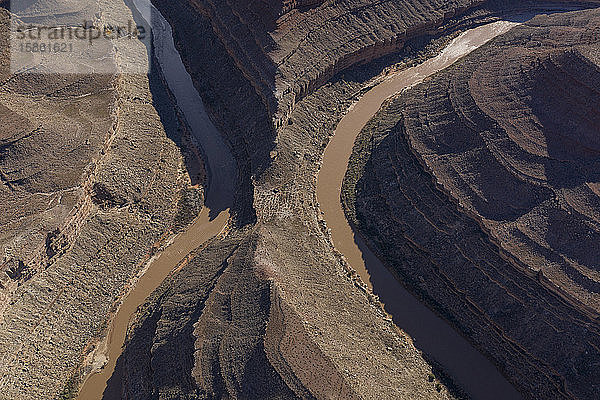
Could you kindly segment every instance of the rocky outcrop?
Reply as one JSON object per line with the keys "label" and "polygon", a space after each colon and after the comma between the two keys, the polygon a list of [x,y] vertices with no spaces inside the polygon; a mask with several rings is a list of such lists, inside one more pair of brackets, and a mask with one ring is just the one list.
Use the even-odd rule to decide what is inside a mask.
{"label": "rocky outcrop", "polygon": [[599,10],[540,17],[502,36],[433,78],[390,101],[365,129],[356,146],[345,189],[347,213],[400,279],[456,326],[469,339],[496,362],[506,375],[531,398],[594,398],[599,396],[600,330],[598,323],[598,262],[595,249],[598,241],[598,157],[600,69],[597,52],[600,38],[593,35],[600,23]]}
{"label": "rocky outcrop", "polygon": [[[242,235],[232,233],[208,245],[156,291],[132,327],[121,362],[124,367],[123,391],[127,398],[258,398],[304,399],[321,398],[451,398],[444,387],[434,380],[431,370],[407,338],[381,317],[377,310],[346,276],[346,270],[323,252],[323,242],[315,238],[311,244],[305,236],[293,242],[317,245],[315,253],[307,251],[301,258],[309,270],[315,271],[306,276],[306,271],[294,271],[295,260],[283,251],[273,253],[270,246],[276,243],[283,250],[292,244],[275,241],[283,226],[257,229]],[[311,258],[318,255],[327,259],[321,271],[317,271]],[[333,318],[339,323],[327,325]],[[381,361],[387,368],[379,367]]]}
{"label": "rocky outcrop", "polygon": [[[165,4],[164,9],[179,8],[181,2],[194,13],[200,13],[210,21],[212,30],[237,67],[258,94],[274,126],[278,128],[287,123],[289,115],[299,101],[325,83],[335,75],[353,65],[364,63],[394,52],[403,47],[406,40],[436,32],[437,28],[453,17],[463,15],[470,10],[489,3],[514,7],[518,2],[511,1],[459,0],[434,0],[423,2],[374,1],[370,0],[317,1],[311,0],[304,1],[262,2],[199,0],[189,1],[182,0]],[[526,9],[530,9],[540,2],[527,2]]]}
{"label": "rocky outcrop", "polygon": [[[246,224],[243,231],[234,228],[220,243],[231,241],[232,248],[222,253],[212,244],[195,256],[157,290],[131,330],[122,362],[125,371],[121,389],[132,398],[160,397],[239,398],[379,398],[453,398],[407,336],[398,330],[381,310],[375,297],[365,292],[341,257],[332,250],[324,223],[320,218],[314,192],[320,157],[334,126],[365,85],[365,81],[338,81],[320,88],[300,102],[291,114],[291,123],[285,124],[269,142],[270,119],[252,85],[247,82],[213,32],[209,20],[176,2],[164,7],[165,16],[172,22],[180,51],[213,118],[229,141],[247,179],[253,176],[252,197],[238,199],[237,225]],[[247,224],[240,209],[251,206],[256,223]],[[378,65],[367,75],[379,72]]]}
{"label": "rocky outcrop", "polygon": [[[452,398],[412,343],[387,318],[374,298],[357,285],[341,256],[333,252],[314,197],[314,183],[320,156],[331,130],[363,84],[343,82],[318,90],[337,71],[398,49],[407,29],[416,36],[475,2],[327,2],[284,2],[272,18],[239,2],[228,7],[225,2],[156,2],[175,27],[175,35],[185,60],[213,118],[231,144],[243,178],[234,209],[235,230],[190,256],[147,304],[130,332],[127,348],[119,363],[124,380],[111,380],[128,398],[171,397],[307,398],[329,396],[340,398]],[[158,73],[146,76],[12,76],[3,74],[3,117],[1,189],[8,206],[2,219],[2,245],[14,250],[3,262],[4,321],[0,322],[0,398],[51,398],[76,388],[82,360],[89,355],[121,297],[148,259],[163,246],[172,230],[183,229],[199,208],[198,190],[189,187],[201,182],[198,152],[186,152],[185,126],[175,111]],[[76,4],[65,18],[96,17],[99,8]],[[103,18],[129,12],[118,2],[103,1]],[[57,16],[47,10],[49,23]],[[65,1],[42,4],[65,5]],[[7,67],[6,54],[0,60]]]}
{"label": "rocky outcrop", "polygon": [[[2,127],[0,136],[0,273],[0,398],[56,398],[73,376],[87,353],[102,334],[110,314],[129,285],[151,255],[154,246],[158,247],[176,227],[181,208],[197,212],[202,196],[201,186],[194,188],[186,167],[192,156],[188,153],[172,106],[160,81],[140,75],[115,76],[105,75],[11,74],[9,68],[8,11],[1,9],[0,62],[0,118]],[[65,19],[94,18],[98,4],[58,2],[39,2],[32,12],[48,15],[48,23],[68,23]],[[194,190],[200,195],[183,201],[184,193]],[[69,12],[63,15],[54,11],[63,6]],[[196,158],[194,171],[200,173],[201,165]]]}
{"label": "rocky outcrop", "polygon": [[443,21],[485,2],[480,0],[432,1],[425,3],[398,2],[348,1],[324,2],[319,1],[285,2],[281,10],[272,14],[259,12],[253,4],[241,1],[227,2],[205,0],[191,2],[192,9],[205,15],[210,21],[212,29],[230,56],[261,98],[269,116],[277,128],[287,122],[287,118],[297,102],[323,84],[340,71],[357,63],[366,62],[399,49],[407,38],[411,38],[436,29]]}
{"label": "rocky outcrop", "polygon": [[[324,223],[320,218],[314,192],[322,151],[341,116],[381,68],[365,73],[368,67],[347,71],[354,64],[359,64],[399,49],[410,36],[438,32],[438,24],[454,15],[462,15],[473,2],[328,2],[317,6],[263,14],[260,3],[155,0],[156,5],[173,26],[178,49],[214,121],[228,141],[237,160],[243,183],[234,208],[235,227],[219,242],[228,244],[225,251],[216,241],[197,253],[155,292],[132,326],[123,358],[124,377],[120,387],[129,398],[163,397],[196,398],[322,398],[449,398],[453,397],[406,335],[399,331],[382,311],[376,298],[364,290],[341,256],[333,251]],[[475,25],[493,13],[483,8],[445,22],[439,34],[450,33],[457,24]],[[551,383],[541,394],[557,394],[562,383],[550,373],[539,372],[531,386]],[[494,343],[493,351],[507,350],[506,358],[519,360],[520,350]],[[329,80],[335,73],[344,70],[353,78]],[[550,295],[549,300],[561,306],[563,301]]]}

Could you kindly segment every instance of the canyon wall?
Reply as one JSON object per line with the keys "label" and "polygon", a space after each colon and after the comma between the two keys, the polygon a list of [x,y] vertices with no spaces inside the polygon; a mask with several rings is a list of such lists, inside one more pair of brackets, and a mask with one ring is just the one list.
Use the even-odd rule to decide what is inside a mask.
{"label": "canyon wall", "polygon": [[[185,127],[179,126],[176,114],[160,81],[143,75],[59,74],[27,73],[11,74],[8,36],[9,12],[0,9],[0,118],[2,127],[0,137],[0,285],[0,399],[56,398],[77,373],[84,358],[94,347],[118,301],[149,258],[174,231],[185,226],[202,205],[202,163],[185,145]],[[81,23],[81,18],[93,19],[99,10],[97,2],[38,4],[34,11],[42,16],[46,13],[49,23]],[[71,12],[63,15],[55,11],[62,6]],[[120,9],[120,15],[126,15],[127,10]]]}
{"label": "canyon wall", "polygon": [[[475,1],[387,2],[349,1],[329,2],[282,12],[280,7],[265,13],[242,2],[154,0],[156,5],[173,26],[176,44],[212,118],[232,147],[242,175],[242,189],[235,204],[235,227],[221,241],[228,243],[226,251],[215,242],[200,250],[156,291],[134,321],[121,362],[125,373],[120,388],[129,398],[162,397],[216,398],[266,396],[277,398],[318,398],[329,395],[335,398],[450,398],[454,397],[405,334],[392,324],[373,295],[366,291],[344,260],[332,247],[315,199],[315,184],[322,153],[339,119],[381,69],[367,73],[355,66],[399,50],[413,38],[449,34],[458,26],[464,28],[490,19],[505,6],[529,7],[521,2],[495,2],[494,8]],[[530,386],[552,382],[541,394],[560,392],[561,382],[540,371]],[[505,357],[520,362],[519,350],[508,349]],[[331,78],[341,70],[354,78]],[[319,365],[320,376],[304,368]],[[491,346],[488,354],[500,348]]]}
{"label": "canyon wall", "polygon": [[[182,2],[156,3],[174,26],[177,45],[213,119],[228,140],[251,190],[250,197],[238,197],[236,228],[220,240],[232,243],[228,251],[221,253],[216,242],[201,251],[158,289],[138,316],[130,332],[121,362],[125,371],[121,389],[130,398],[144,398],[148,396],[213,398],[270,396],[277,398],[397,398],[453,398],[406,335],[398,330],[381,310],[375,298],[364,290],[338,253],[333,252],[316,204],[314,189],[321,154],[333,128],[364,83],[342,82],[315,90],[292,110],[291,121],[280,128],[276,135],[263,102],[214,33],[210,21]],[[256,223],[246,224],[243,208],[251,208]]]}
{"label": "canyon wall", "polygon": [[[285,1],[281,4],[253,3],[236,0],[226,2],[212,0],[177,1],[184,4],[193,13],[200,13],[210,22],[212,30],[239,70],[254,88],[276,129],[287,123],[289,114],[298,102],[337,74],[350,66],[367,62],[401,49],[407,39],[435,32],[443,22],[482,6],[505,7],[521,7],[528,10],[550,2],[532,1],[520,2],[509,0],[437,0],[400,2],[396,1],[349,0],[333,1]],[[594,2],[564,1],[554,3],[589,4]],[[164,9],[179,8],[178,4],[165,5]]]}
{"label": "canyon wall", "polygon": [[[340,71],[356,63],[365,62],[397,50],[407,38],[417,36],[436,29],[442,21],[483,3],[483,0],[461,0],[453,1],[435,0],[424,2],[401,2],[387,1],[381,2],[349,0],[330,2],[289,2],[274,18],[243,1],[223,2],[222,1],[190,1],[192,10],[205,16],[210,22],[212,29],[238,68],[252,85],[260,97],[275,127],[282,126],[297,102],[323,84]],[[309,4],[317,7],[295,9]]]}
{"label": "canyon wall", "polygon": [[599,396],[600,331],[598,323],[598,219],[598,159],[600,68],[598,62],[600,11],[594,10],[537,18],[501,36],[428,81],[391,100],[364,129],[356,145],[343,195],[347,214],[403,283],[437,310],[502,368],[508,377],[531,398],[595,398]]}

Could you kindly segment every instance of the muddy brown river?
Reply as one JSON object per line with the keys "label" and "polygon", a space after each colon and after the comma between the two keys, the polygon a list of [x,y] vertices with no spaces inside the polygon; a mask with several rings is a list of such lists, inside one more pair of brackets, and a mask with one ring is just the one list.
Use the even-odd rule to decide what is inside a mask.
{"label": "muddy brown river", "polygon": [[112,387],[107,391],[107,383],[113,374],[117,360],[121,353],[130,320],[135,314],[137,309],[187,255],[223,230],[229,219],[229,209],[233,201],[234,190],[237,179],[237,168],[229,149],[207,115],[201,99],[193,84],[175,47],[170,26],[161,14],[150,4],[149,0],[134,0],[127,2],[137,19],[142,18],[152,26],[154,53],[160,65],[164,78],[177,101],[177,105],[184,115],[194,140],[202,147],[209,175],[209,183],[205,201],[205,206],[200,214],[184,232],[176,236],[169,246],[151,261],[147,269],[131,291],[127,294],[118,310],[109,323],[109,332],[106,339],[99,346],[102,351],[95,358],[107,358],[107,362],[102,369],[90,375],[85,381],[78,396],[78,400],[117,400],[121,398],[117,388]]}
{"label": "muddy brown river", "polygon": [[[442,53],[418,66],[405,70],[385,80],[364,95],[340,122],[332,139],[325,152],[323,164],[318,180],[317,196],[337,249],[343,253],[351,265],[374,292],[378,294],[395,323],[413,338],[416,346],[439,362],[473,399],[520,399],[520,395],[505,379],[488,359],[483,356],[443,320],[419,302],[400,285],[348,225],[340,203],[341,184],[356,136],[367,122],[378,110],[385,99],[420,82],[428,76],[449,66],[461,57],[514,26],[515,22],[498,22],[467,31],[452,42]],[[192,251],[223,230],[229,218],[228,210],[232,202],[237,175],[235,163],[228,148],[211,122],[174,45],[170,26],[158,11],[149,5],[149,0],[126,0],[136,16],[152,22],[155,53],[167,82],[192,131],[194,137],[203,148],[210,177],[205,209],[185,232],[174,238],[173,242],[150,263],[147,271],[124,299],[122,304],[109,323],[109,334],[100,348],[105,349],[99,356],[108,360],[104,367],[87,378],[78,396],[79,400],[118,399],[119,393],[106,391],[107,382],[115,370],[115,364],[121,352],[128,325],[136,310],[185,257]]]}
{"label": "muddy brown river", "polygon": [[321,170],[318,177],[317,197],[336,249],[341,252],[367,285],[380,299],[396,325],[409,334],[418,348],[438,362],[466,393],[474,399],[490,400],[495,399],[501,400],[520,399],[520,393],[504,378],[491,361],[486,358],[446,322],[411,295],[392,275],[366,245],[363,239],[353,231],[346,219],[340,201],[341,187],[355,139],[366,124],[376,113],[386,99],[421,82],[427,77],[451,65],[461,57],[515,26],[515,22],[500,21],[469,30],[457,37],[438,55],[417,66],[401,71],[374,87],[352,106],[339,123],[332,138],[325,151]]}

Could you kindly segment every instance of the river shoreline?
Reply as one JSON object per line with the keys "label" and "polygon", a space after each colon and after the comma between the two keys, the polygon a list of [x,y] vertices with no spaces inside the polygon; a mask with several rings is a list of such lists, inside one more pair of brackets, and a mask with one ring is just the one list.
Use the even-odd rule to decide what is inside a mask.
{"label": "river shoreline", "polygon": [[[210,239],[224,232],[230,217],[229,210],[233,201],[236,172],[235,162],[228,148],[206,113],[201,98],[194,87],[175,47],[170,26],[161,14],[147,0],[132,0],[125,3],[131,9],[135,17],[143,17],[152,27],[154,56],[160,69],[159,73],[177,102],[176,106],[183,115],[192,135],[192,139],[202,148],[209,175],[208,189],[205,198],[205,205],[200,213],[187,229],[174,237],[161,253],[154,256],[147,264],[136,283],[125,296],[123,301],[110,320],[106,337],[102,340],[93,354],[91,363],[96,368],[85,377],[77,398],[82,400],[116,398],[118,394],[105,392],[108,380],[112,377],[125,340],[130,321],[137,309],[177,266],[181,264],[191,252],[201,246]],[[146,13],[140,11],[145,8]]]}
{"label": "river shoreline", "polygon": [[[333,203],[336,203],[339,207],[339,191],[338,189],[337,200]],[[419,341],[417,339],[416,343],[417,341],[417,345],[419,345]],[[211,169],[211,172],[215,170],[216,169]],[[321,204],[323,204],[323,201],[320,201]],[[502,397],[505,398],[510,398],[510,396],[508,397]],[[208,164],[210,168],[210,161]],[[329,220],[327,220],[328,222],[328,226],[329,224]],[[347,253],[343,252],[341,253],[345,254]],[[365,281],[368,282],[368,279]],[[203,210],[203,213],[205,210],[207,209]],[[345,172],[345,167],[344,170]],[[86,399],[88,398],[87,396]],[[430,310],[429,312],[431,312]],[[338,162],[339,164],[339,161]],[[190,229],[191,231],[191,228]],[[159,283],[160,285],[160,282]]]}
{"label": "river shoreline", "polygon": [[409,293],[389,271],[368,247],[364,239],[348,224],[340,200],[343,179],[355,140],[362,128],[388,98],[421,82],[429,76],[449,66],[462,57],[518,24],[514,22],[500,21],[465,31],[456,38],[438,55],[416,66],[391,75],[368,91],[349,110],[339,123],[333,137],[325,150],[322,167],[318,177],[317,197],[327,225],[331,230],[332,240],[336,249],[342,253],[364,282],[383,301],[385,310],[392,316],[395,323],[409,334],[417,347],[434,359],[457,382],[458,386],[474,399],[517,399],[522,397],[500,373],[495,366],[448,324]]}

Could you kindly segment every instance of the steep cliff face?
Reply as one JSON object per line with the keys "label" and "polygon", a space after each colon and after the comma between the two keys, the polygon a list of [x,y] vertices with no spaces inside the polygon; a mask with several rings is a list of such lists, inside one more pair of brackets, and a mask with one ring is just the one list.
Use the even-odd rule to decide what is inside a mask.
{"label": "steep cliff face", "polygon": [[[452,398],[445,386],[433,375],[432,369],[407,337],[396,328],[380,309],[376,300],[357,286],[346,264],[332,249],[315,201],[314,184],[321,154],[333,127],[361,89],[363,82],[341,82],[318,89],[292,110],[292,123],[282,126],[276,136],[264,104],[215,34],[209,19],[179,2],[160,7],[173,25],[179,49],[215,121],[229,141],[247,180],[255,175],[249,198],[238,198],[238,208],[251,207],[257,221],[240,232],[234,228],[226,237],[204,248],[158,289],[136,320],[121,361],[124,373],[120,385],[129,398],[165,397],[218,398],[412,398]],[[220,247],[228,242],[227,251]]]}
{"label": "steep cliff face", "polygon": [[[213,118],[232,146],[242,179],[229,232],[194,252],[154,294],[133,326],[113,384],[129,398],[407,398],[414,399],[453,398],[406,335],[391,323],[375,298],[357,284],[342,257],[333,251],[313,194],[321,153],[338,119],[364,87],[364,82],[328,82],[335,73],[400,49],[409,38],[436,31],[441,23],[461,15],[484,2],[471,0],[389,1],[355,0],[331,1],[154,1],[174,26],[179,49]],[[0,204],[9,205],[0,211],[0,249],[5,255],[0,265],[0,398],[55,398],[91,350],[119,296],[172,231],[184,228],[201,206],[202,165],[196,151],[188,151],[185,129],[158,74],[113,76],[13,76],[8,73],[8,55],[3,52],[0,91]],[[94,19],[100,13],[129,14],[120,1],[78,2],[60,1],[37,2],[36,13],[46,13],[48,23],[65,23],[61,18]],[[560,329],[579,329],[576,334],[561,336],[575,372],[565,379],[589,381],[595,356],[573,350],[585,317],[571,312],[569,320],[544,322]],[[563,392],[562,383],[540,365],[532,388],[550,382],[544,394]],[[568,201],[588,218],[595,218],[585,193],[574,192]],[[555,296],[535,303],[559,320],[564,306]],[[598,62],[595,47],[581,47],[574,56],[580,66]],[[507,348],[504,341],[495,348],[519,368],[521,348]],[[597,122],[589,123],[581,147],[596,146],[589,134]],[[3,11],[0,26],[6,26],[7,13]],[[555,57],[551,63],[560,66],[565,62]],[[590,347],[597,340],[589,331]],[[1,50],[9,48],[2,35]],[[585,256],[574,252],[577,263]],[[58,6],[69,13],[55,13]]]}
{"label": "steep cliff face", "polygon": [[483,3],[483,0],[435,0],[424,2],[407,2],[359,0],[327,2],[315,1],[283,2],[281,10],[276,7],[276,12],[264,13],[256,4],[243,1],[226,2],[207,0],[190,2],[194,11],[201,13],[209,19],[213,30],[240,70],[258,93],[269,115],[276,127],[283,125],[297,102],[323,84],[338,72],[356,63],[368,61],[394,51],[401,47],[406,39],[435,29],[442,21]]}
{"label": "steep cliff face", "polygon": [[[289,114],[300,100],[328,81],[336,74],[352,65],[369,61],[398,50],[408,39],[436,31],[442,22],[488,3],[513,6],[522,3],[509,0],[492,1],[476,0],[383,1],[361,0],[323,1],[318,0],[292,1],[251,2],[236,0],[226,2],[215,0],[179,1],[174,3],[185,3],[193,13],[200,13],[210,21],[212,30],[244,76],[259,95],[268,114],[277,129],[287,122]],[[164,4],[166,9],[180,6],[176,4],[167,4],[159,0],[156,4]],[[524,8],[530,8],[540,2],[528,2]]]}
{"label": "steep cliff face", "polygon": [[[241,170],[243,189],[236,202],[236,225],[227,236],[199,251],[155,292],[133,324],[121,362],[125,371],[119,387],[130,398],[254,398],[258,397],[281,398],[452,398],[446,387],[435,378],[431,368],[407,336],[398,330],[382,312],[376,300],[359,286],[342,258],[332,248],[315,200],[315,182],[323,150],[340,117],[365,87],[365,81],[329,80],[338,71],[400,49],[407,38],[435,30],[444,19],[465,13],[464,26],[480,22],[472,15],[489,16],[491,10],[466,11],[478,2],[328,2],[284,11],[276,6],[270,13],[259,11],[268,3],[158,0],[154,2],[173,26],[178,49],[212,117],[231,146]],[[499,339],[488,348],[524,368],[523,378],[532,372],[520,352]],[[529,387],[548,385],[541,395],[558,393],[562,382],[539,367]],[[472,330],[483,331],[490,326],[476,319],[477,309],[465,311]],[[448,20],[441,32],[449,32],[462,18]],[[562,306],[561,299],[550,296],[548,300]]]}
{"label": "steep cliff face", "polygon": [[[197,87],[208,105],[214,121],[229,140],[246,175],[246,180],[264,170],[270,161],[270,154],[277,142],[277,130],[289,122],[288,118],[298,102],[331,79],[335,75],[351,66],[367,62],[395,52],[402,48],[407,40],[429,34],[435,34],[443,23],[467,14],[473,10],[501,12],[502,8],[518,8],[530,10],[548,2],[533,1],[521,2],[510,0],[439,0],[407,2],[360,0],[290,2],[271,1],[249,2],[245,1],[187,0],[168,1],[154,0],[153,2],[174,27],[178,45]],[[248,183],[243,195],[251,202],[251,190]]]}
{"label": "steep cliff face", "polygon": [[[538,48],[525,55],[521,52],[506,52],[502,63],[484,64],[499,74],[485,74],[480,70],[474,72],[470,82],[472,97],[479,108],[502,128],[492,133],[485,143],[499,143],[489,151],[499,163],[472,169],[484,176],[492,169],[499,171],[508,170],[517,182],[525,182],[526,187],[519,183],[499,185],[499,189],[485,188],[477,195],[458,189],[455,195],[463,205],[483,217],[483,222],[495,237],[499,238],[504,248],[532,271],[539,272],[555,286],[589,308],[592,316],[597,316],[600,309],[600,258],[595,250],[600,240],[600,128],[599,101],[600,79],[599,66],[585,55],[597,51],[599,40],[591,37],[587,40],[583,37],[597,29],[598,25],[592,25],[584,31],[571,30],[565,27],[540,26],[538,31],[557,32],[554,43],[551,34],[545,41],[532,43]],[[503,194],[498,192],[504,187],[510,187]],[[554,44],[565,48],[555,50]]]}
{"label": "steep cliff face", "polygon": [[600,12],[596,10],[537,18],[493,41],[459,63],[393,100],[369,123],[356,146],[351,168],[361,178],[346,177],[347,199],[348,214],[403,281],[439,311],[494,360],[530,398],[594,398],[600,396],[598,301],[599,280],[597,250],[599,229],[598,160],[600,69],[598,60]]}
{"label": "steep cliff face", "polygon": [[283,127],[296,102],[327,82],[334,74],[357,63],[368,61],[401,48],[407,37],[418,36],[429,31],[435,32],[440,23],[453,15],[459,15],[480,2],[472,1],[437,1],[425,4],[419,2],[414,5],[395,2],[326,2],[308,7],[299,6],[286,12],[269,2],[173,1],[156,0],[153,2],[173,27],[177,46],[214,122],[227,139],[239,165],[242,182],[234,212],[240,224],[256,222],[256,216],[252,206],[253,201],[252,176],[257,177],[269,166],[278,142],[277,127]]}
{"label": "steep cliff face", "polygon": [[[197,186],[202,173],[202,162],[183,150],[183,137],[165,91],[157,79],[149,82],[147,76],[79,75],[10,74],[7,30],[9,12],[0,9],[0,126],[0,279],[0,398],[54,398],[64,387],[93,341],[101,334],[114,303],[143,265],[163,236],[189,222],[189,214],[201,207],[202,189]],[[92,18],[98,9],[86,3],[38,2],[34,8],[37,15],[48,14],[48,23],[68,23],[63,18]],[[187,174],[186,161],[195,164],[194,174]],[[55,14],[63,6],[67,17]]]}

